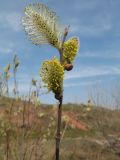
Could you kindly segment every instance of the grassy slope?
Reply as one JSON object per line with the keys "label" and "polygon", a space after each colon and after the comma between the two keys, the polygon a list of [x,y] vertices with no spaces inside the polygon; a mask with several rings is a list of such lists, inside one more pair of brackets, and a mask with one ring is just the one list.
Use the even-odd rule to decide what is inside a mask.
{"label": "grassy slope", "polygon": [[[64,112],[72,114],[78,122],[82,122],[86,125],[88,126],[89,130],[87,131],[83,131],[79,129],[75,128],[75,126],[68,124],[61,145],[61,154],[62,160],[66,159],[77,160],[79,159],[84,160],[108,160],[106,159],[112,160],[116,160],[120,159],[120,110],[112,110],[98,107],[90,106],[90,110],[88,112],[88,106],[84,105],[68,104],[63,106],[63,110]],[[47,128],[51,117],[54,117],[53,118],[55,122],[56,116],[56,111],[57,107],[49,105],[50,106],[44,105],[38,106],[37,113],[39,109],[40,114],[41,113],[45,113],[45,116],[37,120],[38,124],[38,125],[35,130],[34,137],[35,139],[40,133],[40,131],[38,131],[39,125],[45,126],[44,127],[45,131]],[[22,105],[23,102],[20,101],[16,102],[14,100],[5,98],[0,98],[0,112],[10,108],[11,104],[14,103],[15,108]],[[52,154],[54,151],[54,141],[50,139],[53,138],[53,135],[55,131],[54,129],[56,125],[50,128],[52,132],[51,133],[48,139],[47,146],[48,150],[49,150],[47,155],[52,158]],[[62,127],[62,131],[63,131],[66,123],[64,122],[63,121]],[[30,106],[34,108],[33,104]],[[29,104],[26,105],[29,106]]]}

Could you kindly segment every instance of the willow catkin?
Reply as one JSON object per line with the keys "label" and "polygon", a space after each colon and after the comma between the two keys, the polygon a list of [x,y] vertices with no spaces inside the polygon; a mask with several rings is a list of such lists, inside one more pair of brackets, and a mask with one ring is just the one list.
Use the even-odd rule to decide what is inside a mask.
{"label": "willow catkin", "polygon": [[49,8],[42,4],[36,4],[32,5],[28,5],[25,9],[25,15],[22,19],[22,23],[24,27],[26,32],[27,32],[29,38],[32,42],[33,43],[37,45],[44,44],[49,44],[57,48],[58,50],[60,47],[60,42],[61,28],[59,24],[58,19],[55,12],[49,10]]}
{"label": "willow catkin", "polygon": [[67,41],[64,43],[63,48],[63,56],[65,60],[65,62],[69,64],[72,63],[72,62],[74,59],[78,51],[79,47],[79,39],[76,37],[72,37],[74,38],[71,38]]}
{"label": "willow catkin", "polygon": [[51,60],[48,60],[44,61],[42,67],[40,71],[40,74],[44,83],[47,85],[48,90],[53,92],[54,93],[58,95],[61,95],[62,93],[63,87],[62,89],[63,85],[64,71],[64,67],[60,64],[59,60],[55,57]]}

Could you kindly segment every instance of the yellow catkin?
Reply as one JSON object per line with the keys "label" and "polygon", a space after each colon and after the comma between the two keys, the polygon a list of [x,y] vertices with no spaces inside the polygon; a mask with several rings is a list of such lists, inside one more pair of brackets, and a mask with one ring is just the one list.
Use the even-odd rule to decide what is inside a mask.
{"label": "yellow catkin", "polygon": [[72,62],[74,59],[78,51],[79,47],[79,39],[75,37],[74,37],[70,39],[64,43],[63,48],[63,56],[65,60],[65,63],[72,63]]}
{"label": "yellow catkin", "polygon": [[64,67],[60,64],[59,60],[55,57],[51,60],[48,60],[43,62],[42,68],[40,70],[40,76],[41,76],[43,81],[47,86],[48,90],[51,91],[56,94],[62,94],[63,86],[64,71]]}

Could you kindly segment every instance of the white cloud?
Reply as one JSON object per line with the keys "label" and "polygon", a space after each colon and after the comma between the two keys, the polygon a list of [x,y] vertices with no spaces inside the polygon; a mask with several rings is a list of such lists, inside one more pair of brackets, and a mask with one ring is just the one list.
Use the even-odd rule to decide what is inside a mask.
{"label": "white cloud", "polygon": [[78,2],[73,4],[75,5],[73,6],[75,10],[83,11],[88,10],[92,10],[98,6],[100,6],[101,1],[97,0],[84,0],[86,1],[79,0],[79,5]]}
{"label": "white cloud", "polygon": [[95,67],[97,68],[93,67],[87,67],[82,69],[82,68],[77,70],[70,73],[66,73],[65,75],[65,79],[67,80],[72,79],[79,78],[92,77],[97,76],[112,75],[119,75],[120,73],[120,66],[116,67],[112,67],[104,66],[102,67],[97,67],[99,68]]}
{"label": "white cloud", "polygon": [[[113,21],[113,17],[112,13],[108,10],[105,10],[104,9],[102,13],[100,7],[96,11],[96,6],[99,6],[99,1],[87,1],[86,3],[82,2],[81,5],[78,5],[79,13],[78,11],[79,16],[72,18],[71,16],[71,18],[67,20],[71,27],[71,32],[75,33],[79,33],[80,35],[87,36],[100,36],[107,32],[112,30],[114,25]],[[93,9],[94,13],[94,15],[90,13],[89,13],[88,9]],[[87,9],[87,11],[83,10],[86,9]],[[103,9],[103,5],[102,8]],[[91,14],[89,15],[87,14]],[[100,3],[101,5],[101,2]]]}
{"label": "white cloud", "polygon": [[[28,94],[30,89],[30,85],[28,84],[19,83],[18,85],[18,89],[20,94],[24,94],[24,95]],[[10,93],[12,93],[14,88],[14,84],[10,84],[9,87]]]}
{"label": "white cloud", "polygon": [[114,51],[110,50],[107,50],[109,51],[105,51],[99,52],[101,51],[95,51],[97,52],[93,51],[94,52],[90,51],[80,52],[77,57],[79,58],[84,57],[84,58],[91,57],[105,58],[120,58],[120,52],[116,50],[117,51],[113,50]]}
{"label": "white cloud", "polygon": [[5,28],[9,28],[13,30],[14,31],[18,32],[19,31],[21,27],[20,23],[21,15],[17,12],[13,11],[15,12],[9,12],[11,13],[5,12],[1,12],[0,15],[0,21],[1,27]]}
{"label": "white cloud", "polygon": [[87,25],[82,23],[78,24],[74,24],[70,25],[72,26],[70,30],[72,33],[79,33],[80,35],[89,36],[100,36],[104,33],[110,31],[112,28],[112,24],[105,22],[98,22],[98,25],[97,22],[92,24],[87,24]]}
{"label": "white cloud", "polygon": [[87,81],[85,82],[73,83],[66,83],[65,82],[64,87],[69,87],[67,88],[71,87],[75,87],[82,86],[90,85],[94,83],[93,81]]}
{"label": "white cloud", "polygon": [[15,49],[18,48],[18,44],[16,40],[16,42],[11,42],[11,39],[10,41],[8,37],[6,41],[6,39],[1,39],[0,42],[0,54],[4,55],[5,54],[10,54],[8,53],[13,54],[15,54],[13,53],[17,50]]}
{"label": "white cloud", "polygon": [[0,47],[0,54],[7,54],[13,52],[12,48],[8,48]]}

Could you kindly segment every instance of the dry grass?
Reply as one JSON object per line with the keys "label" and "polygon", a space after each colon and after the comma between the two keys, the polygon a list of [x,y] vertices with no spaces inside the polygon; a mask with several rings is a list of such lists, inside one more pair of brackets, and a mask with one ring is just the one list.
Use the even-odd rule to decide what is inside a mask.
{"label": "dry grass", "polygon": [[[56,108],[52,106],[43,105],[36,107],[30,103],[1,97],[0,100],[0,115],[4,114],[3,122],[8,122],[6,123],[10,124],[3,127],[5,134],[0,136],[0,160],[52,160],[54,159],[55,140],[54,140],[56,124]],[[69,124],[68,124],[66,130],[65,128],[65,122],[62,123],[62,132],[65,129],[65,133],[63,138],[61,142],[61,160],[119,160],[120,158],[120,110],[113,110],[97,107],[91,106],[91,108],[88,112],[87,107],[89,106],[81,105],[77,105],[69,104],[63,106],[64,112],[68,113],[79,122],[83,122],[90,129],[87,131],[83,131]],[[44,113],[40,118],[38,115],[38,113]],[[16,113],[20,108],[21,112]],[[29,122],[28,119],[28,112],[29,114]],[[8,159],[6,158],[8,153]],[[9,126],[9,129],[7,128]]]}

